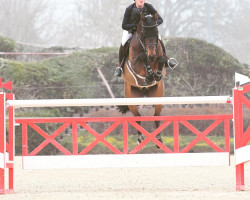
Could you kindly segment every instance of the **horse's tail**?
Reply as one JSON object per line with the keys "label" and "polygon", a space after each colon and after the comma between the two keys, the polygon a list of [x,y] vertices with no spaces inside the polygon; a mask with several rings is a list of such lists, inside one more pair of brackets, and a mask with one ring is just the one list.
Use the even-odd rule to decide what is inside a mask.
{"label": "horse's tail", "polygon": [[126,105],[119,105],[121,106],[117,106],[117,110],[123,114],[127,113],[129,111],[129,107]]}

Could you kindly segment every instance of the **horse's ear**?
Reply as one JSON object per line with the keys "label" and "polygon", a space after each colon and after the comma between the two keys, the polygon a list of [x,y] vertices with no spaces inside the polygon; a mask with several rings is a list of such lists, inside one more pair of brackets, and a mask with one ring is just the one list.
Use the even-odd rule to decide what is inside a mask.
{"label": "horse's ear", "polygon": [[145,20],[145,16],[142,12],[141,14],[141,20],[144,21]]}
{"label": "horse's ear", "polygon": [[153,19],[155,22],[158,18],[158,12],[156,12],[153,17]]}

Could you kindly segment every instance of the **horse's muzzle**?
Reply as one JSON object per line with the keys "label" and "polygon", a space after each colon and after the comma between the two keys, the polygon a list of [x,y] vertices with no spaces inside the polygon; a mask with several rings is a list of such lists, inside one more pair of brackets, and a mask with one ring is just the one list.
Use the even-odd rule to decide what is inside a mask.
{"label": "horse's muzzle", "polygon": [[154,62],[156,58],[156,55],[149,55],[148,58],[150,62]]}

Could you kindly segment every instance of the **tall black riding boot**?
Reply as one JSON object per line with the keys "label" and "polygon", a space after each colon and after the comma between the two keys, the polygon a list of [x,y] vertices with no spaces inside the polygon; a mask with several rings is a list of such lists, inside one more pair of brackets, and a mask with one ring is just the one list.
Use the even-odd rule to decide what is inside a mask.
{"label": "tall black riding boot", "polygon": [[115,70],[114,76],[119,77],[121,77],[121,75],[123,71],[124,54],[123,49],[124,48],[121,44],[119,51],[119,64],[120,64]]}

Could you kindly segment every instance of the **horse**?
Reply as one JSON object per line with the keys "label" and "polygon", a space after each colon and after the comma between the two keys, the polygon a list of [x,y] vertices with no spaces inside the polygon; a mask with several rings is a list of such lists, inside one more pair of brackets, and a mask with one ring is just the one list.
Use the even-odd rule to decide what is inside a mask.
{"label": "horse", "polygon": [[[125,98],[150,97],[163,97],[165,88],[163,78],[166,74],[165,63],[167,62],[167,58],[163,54],[163,48],[159,39],[158,26],[157,21],[158,17],[158,13],[155,13],[153,16],[149,15],[145,16],[141,13],[140,17],[136,32],[134,34],[130,42],[129,53],[124,65],[124,68],[122,77],[124,81]],[[118,110],[123,113],[130,111],[135,116],[141,116],[141,114],[139,113],[136,105],[131,105],[127,106],[118,106]],[[155,111],[153,116],[160,116],[162,109],[162,105],[154,105]],[[138,144],[142,142],[144,138],[141,132],[138,130],[138,138],[137,142]],[[159,121],[155,121],[155,126],[156,130],[159,127],[160,123]],[[156,137],[162,144],[163,142],[159,133]],[[136,122],[140,125],[140,121]]]}

